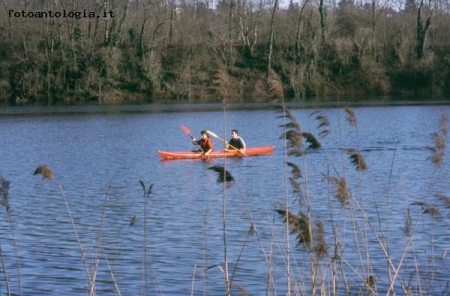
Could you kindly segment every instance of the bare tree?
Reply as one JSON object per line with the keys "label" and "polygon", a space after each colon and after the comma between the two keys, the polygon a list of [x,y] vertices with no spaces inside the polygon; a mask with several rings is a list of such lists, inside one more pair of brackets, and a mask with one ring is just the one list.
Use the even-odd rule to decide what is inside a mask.
{"label": "bare tree", "polygon": [[113,46],[117,47],[118,45],[122,44],[124,32],[125,30],[128,17],[129,4],[130,2],[129,1],[125,1],[124,10],[118,26],[118,29],[113,41]]}
{"label": "bare tree", "polygon": [[229,64],[226,66],[230,66],[232,60],[232,55],[234,43],[233,41],[234,39],[234,22],[236,11],[236,0],[230,0],[229,15],[228,23],[229,45],[229,53],[228,60]]}
{"label": "bare tree", "polygon": [[279,1],[277,0],[275,0],[273,4],[273,6],[270,23],[269,43],[268,44],[268,58],[267,71],[267,75],[269,75],[270,71],[272,68],[272,57],[273,53],[274,33],[274,21],[276,12],[278,8],[278,5]]}
{"label": "bare tree", "polygon": [[416,49],[417,57],[420,61],[424,56],[426,39],[429,31],[434,10],[431,6],[432,6],[432,0],[428,0],[428,5],[424,7],[424,0],[420,0],[418,9],[417,14],[417,35],[416,39],[417,45]]}
{"label": "bare tree", "polygon": [[299,62],[301,53],[300,54],[301,48],[301,33],[302,19],[304,11],[307,5],[308,3],[309,5],[309,0],[305,0],[302,5],[300,10],[298,19],[296,36],[295,49],[296,59],[297,63]]}
{"label": "bare tree", "polygon": [[372,40],[371,44],[372,48],[372,54],[375,58],[376,54],[376,37],[377,23],[380,16],[383,11],[387,8],[390,1],[391,0],[383,0],[384,2],[379,4],[378,0],[371,0],[371,24],[372,32],[371,36]]}
{"label": "bare tree", "polygon": [[250,57],[252,56],[258,37],[258,32],[259,22],[262,12],[262,0],[259,1],[258,7],[255,12],[254,1],[247,2],[247,0],[243,0],[238,2],[238,11],[240,35],[245,47],[246,53]]}
{"label": "bare tree", "polygon": [[324,4],[324,0],[319,0],[319,6],[320,24],[322,41],[324,44],[325,40],[326,22],[326,8]]}

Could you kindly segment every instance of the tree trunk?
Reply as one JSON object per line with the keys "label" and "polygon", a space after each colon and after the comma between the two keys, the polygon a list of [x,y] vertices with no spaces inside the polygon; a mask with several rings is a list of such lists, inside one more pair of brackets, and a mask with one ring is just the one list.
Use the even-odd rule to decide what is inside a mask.
{"label": "tree trunk", "polygon": [[231,0],[230,3],[229,23],[228,25],[229,41],[229,49],[227,65],[225,66],[231,66],[232,62],[232,55],[234,42],[233,41],[234,37],[233,36],[233,26],[235,11],[236,3],[235,1],[237,0]]}
{"label": "tree trunk", "polygon": [[138,46],[138,54],[137,52],[138,57],[142,60],[145,52],[146,52],[145,38],[145,26],[149,19],[148,18],[146,14],[144,22],[142,24],[139,37]]}
{"label": "tree trunk", "polygon": [[376,0],[372,0],[372,7],[371,5],[372,13],[372,29],[371,36],[372,40],[371,49],[372,54],[375,58],[375,44],[376,40],[375,36],[376,28]]}
{"label": "tree trunk", "polygon": [[125,29],[127,21],[129,6],[130,1],[126,1],[123,14],[119,24],[118,30],[114,39],[114,47],[116,47],[122,44],[123,38],[123,36]]}
{"label": "tree trunk", "polygon": [[270,26],[269,40],[268,49],[268,57],[267,72],[267,76],[269,76],[270,71],[272,67],[273,44],[274,42],[274,20],[275,14],[277,10],[278,6],[278,0],[275,0],[272,12]]}
{"label": "tree trunk", "polygon": [[322,41],[324,44],[325,40],[326,20],[326,9],[324,5],[324,0],[320,0],[319,3],[319,7],[320,21],[321,33]]}
{"label": "tree trunk", "polygon": [[299,64],[300,62],[301,52],[300,54],[301,44],[301,28],[303,12],[305,8],[309,2],[309,0],[305,0],[303,4],[300,11],[298,21],[295,46],[296,63]]}
{"label": "tree trunk", "polygon": [[421,0],[419,5],[417,19],[417,46],[416,50],[417,54],[417,58],[420,60],[424,57],[426,38],[431,24],[432,10],[428,13],[425,20],[425,24],[423,24],[422,15],[421,17],[423,6],[423,0]]}

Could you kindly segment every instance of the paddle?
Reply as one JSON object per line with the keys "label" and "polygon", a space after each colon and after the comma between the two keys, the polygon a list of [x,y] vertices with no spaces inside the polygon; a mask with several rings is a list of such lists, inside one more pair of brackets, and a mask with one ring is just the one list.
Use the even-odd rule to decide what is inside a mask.
{"label": "paddle", "polygon": [[195,140],[193,136],[192,137],[190,130],[185,126],[181,126],[181,128],[194,142]]}
{"label": "paddle", "polygon": [[202,152],[204,152],[203,150],[196,141],[194,137],[191,134],[190,130],[185,126],[181,126],[181,128],[192,140],[195,144],[195,145],[199,146]]}
{"label": "paddle", "polygon": [[213,136],[213,137],[218,139],[224,143],[237,151],[241,153],[245,156],[248,156],[245,154],[246,153],[242,151],[230,144],[226,141],[218,136],[218,135],[211,131],[207,130],[206,132],[210,135]]}

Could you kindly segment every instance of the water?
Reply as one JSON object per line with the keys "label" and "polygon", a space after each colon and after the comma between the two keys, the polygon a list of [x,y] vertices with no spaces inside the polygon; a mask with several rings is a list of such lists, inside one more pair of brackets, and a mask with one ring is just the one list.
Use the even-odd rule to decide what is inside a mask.
{"label": "water", "polygon": [[[241,287],[253,295],[286,294],[286,247],[283,219],[274,212],[277,202],[284,203],[287,187],[291,212],[306,211],[285,181],[291,175],[284,165],[286,160],[296,163],[303,171],[302,192],[310,197],[312,220],[320,219],[324,225],[330,257],[321,261],[321,276],[327,291],[331,290],[331,268],[334,249],[333,228],[339,233],[339,250],[342,260],[338,270],[338,294],[345,294],[344,275],[352,292],[366,292],[363,282],[371,274],[377,279],[377,293],[385,294],[390,283],[385,251],[392,261],[391,278],[399,270],[394,286],[400,296],[409,285],[414,293],[431,291],[441,294],[449,293],[447,286],[450,219],[448,206],[434,198],[437,193],[450,197],[449,168],[445,157],[443,166],[438,169],[427,159],[431,153],[423,147],[434,145],[429,133],[437,131],[441,109],[450,114],[449,106],[402,106],[354,108],[358,123],[357,130],[346,123],[344,109],[322,109],[330,121],[331,133],[321,141],[325,150],[308,154],[306,158],[285,158],[279,114],[273,110],[205,111],[157,112],[146,106],[112,107],[64,107],[34,115],[33,109],[4,108],[0,117],[0,174],[10,182],[10,217],[1,207],[0,220],[0,246],[11,292],[26,295],[89,295],[88,277],[96,273],[96,294],[101,295],[224,295],[223,186],[217,182],[217,174],[207,169],[213,165],[225,165],[237,181],[226,192],[226,240],[230,275],[234,272],[232,294],[236,295]],[[249,146],[276,145],[274,155],[232,159],[162,161],[156,150],[188,151],[193,148],[189,137],[180,129],[181,124],[187,126],[197,138],[201,129],[208,129],[228,140],[231,129],[237,128]],[[291,235],[291,264],[293,276],[298,282],[293,291],[297,294],[310,294],[310,276],[309,253],[295,246],[295,235]],[[323,175],[337,176],[345,173],[354,198],[349,207],[343,209]],[[304,130],[318,135],[318,123],[311,114],[314,110],[290,109]],[[340,148],[358,148],[365,159],[369,170],[357,173]],[[32,173],[42,163],[54,170],[55,179],[50,182]],[[440,215],[434,218],[427,214],[421,215],[421,207],[413,202],[425,202],[439,209]],[[404,233],[405,217],[409,208],[415,232],[411,240]],[[5,274],[0,275],[0,294],[7,293]],[[145,198],[140,180],[148,187],[153,184],[152,193]],[[253,219],[258,235],[247,235]],[[137,224],[128,225],[134,215]],[[221,142],[215,139],[216,148],[220,148]],[[71,216],[79,239],[78,245]],[[268,281],[269,272],[274,279]]]}

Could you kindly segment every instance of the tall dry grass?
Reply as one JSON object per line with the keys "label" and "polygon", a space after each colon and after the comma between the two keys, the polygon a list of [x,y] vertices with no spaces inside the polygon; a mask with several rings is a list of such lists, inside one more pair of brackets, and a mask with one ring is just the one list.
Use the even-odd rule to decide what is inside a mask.
{"label": "tall dry grass", "polygon": [[[442,216],[437,205],[426,201],[418,201],[406,206],[407,215],[405,219],[404,232],[408,239],[401,258],[393,258],[390,249],[389,231],[390,231],[389,191],[386,196],[387,200],[386,212],[382,212],[376,201],[378,197],[374,196],[377,216],[369,216],[365,204],[367,200],[364,174],[370,175],[369,167],[358,148],[358,122],[355,111],[349,107],[344,108],[347,124],[354,129],[355,147],[341,147],[341,161],[334,160],[313,135],[313,133],[302,131],[299,124],[290,110],[282,106],[283,130],[282,137],[286,142],[286,164],[291,170],[288,179],[298,207],[298,215],[292,211],[292,200],[285,199],[285,203],[279,203],[276,212],[281,215],[291,234],[295,235],[296,245],[309,254],[311,275],[308,279],[311,285],[308,293],[326,295],[356,294],[361,295],[376,295],[385,294],[392,295],[398,293],[409,295],[436,293],[431,284],[425,287],[419,284],[424,281],[419,264],[425,264],[429,269],[427,277],[432,284],[436,277],[433,259],[428,262],[418,262],[418,252],[415,248],[413,239],[416,235],[418,224],[428,215],[434,220]],[[311,217],[318,216],[308,194],[310,183],[307,179],[307,174],[300,173],[308,171],[306,159],[310,153],[319,149],[329,165],[328,173],[323,173],[324,180],[330,187],[329,196],[337,199],[341,206],[341,212],[338,217],[330,208],[330,217],[326,228],[331,230],[331,235],[323,236],[324,223],[319,218],[313,225]],[[442,112],[438,125],[438,131],[431,133],[432,145],[425,147],[432,153],[428,159],[438,168],[442,166],[447,132],[447,114]],[[323,111],[315,111],[309,116],[318,121],[318,133],[323,140],[330,132],[329,120]],[[384,274],[375,274],[372,257],[374,247],[384,254],[387,263]],[[348,170],[348,163],[357,171],[359,187],[350,186]],[[435,194],[436,198],[447,207],[450,203],[450,199],[443,194]],[[420,217],[412,216],[410,206],[420,207]],[[345,258],[355,256],[359,257],[359,263],[356,267]],[[412,269],[404,263],[409,256],[415,258]],[[353,240],[353,246],[350,251],[345,249],[345,240]],[[345,234],[342,230],[348,222],[352,233]],[[402,274],[410,274],[409,282],[399,278]],[[292,157],[301,158],[298,163],[288,159]],[[379,288],[379,280],[389,283]],[[355,277],[359,279],[359,283],[348,280]],[[391,182],[392,168],[391,166],[388,182]],[[430,232],[434,239],[433,223]],[[434,243],[429,251],[434,254]],[[442,291],[443,295],[448,292],[447,288]],[[411,286],[415,280],[416,286]],[[291,290],[288,286],[289,295]]]}
{"label": "tall dry grass", "polygon": [[[309,117],[317,121],[317,131],[304,131],[291,110],[283,106],[278,107],[282,139],[285,145],[284,169],[285,195],[276,197],[274,212],[278,219],[284,226],[283,240],[279,239],[277,222],[269,226],[272,232],[271,241],[267,243],[267,238],[260,235],[261,220],[254,218],[255,212],[241,188],[240,180],[234,176],[227,166],[214,165],[207,169],[217,175],[218,192],[223,195],[222,212],[224,265],[193,266],[191,295],[195,295],[194,284],[197,273],[206,274],[216,267],[224,273],[224,295],[251,295],[250,290],[237,276],[237,270],[244,261],[243,254],[252,241],[256,241],[263,256],[266,268],[266,295],[278,295],[285,292],[289,295],[428,295],[436,293],[432,286],[440,271],[435,270],[433,242],[431,246],[429,261],[421,261],[421,250],[417,248],[419,227],[431,227],[427,230],[433,238],[435,226],[450,208],[450,197],[442,193],[427,192],[428,197],[416,200],[406,205],[403,229],[405,239],[398,243],[402,251],[400,258],[392,253],[389,237],[389,210],[375,204],[374,215],[367,212],[367,188],[363,181],[371,170],[358,147],[356,111],[345,107],[346,122],[355,132],[355,147],[340,147],[340,158],[334,159],[324,144],[328,135],[333,132],[325,111],[313,111]],[[77,224],[71,213],[71,208],[62,185],[50,167],[41,164],[35,169],[34,175],[41,175],[44,181],[55,182],[64,202],[78,246],[81,260],[84,266],[90,295],[97,295],[96,284],[100,263],[107,265],[115,295],[122,295],[114,269],[114,264],[103,248],[102,239],[104,226],[105,206],[102,210],[102,218],[98,228],[97,246],[93,257],[88,256],[79,236]],[[248,230],[240,243],[240,250],[235,261],[230,266],[228,255],[229,239],[227,206],[229,190],[234,190],[241,200],[248,224],[242,225]],[[328,166],[322,174],[324,201],[329,204],[329,214],[327,218],[315,208],[311,187],[317,184],[311,180],[308,158],[313,153],[323,156]],[[432,144],[425,147],[432,154],[427,158],[435,167],[438,175],[443,165],[447,138],[447,114],[442,112],[436,132],[430,134]],[[153,195],[153,184],[148,185],[139,179],[145,201],[143,210],[142,283],[141,295],[147,295],[149,285],[147,272],[150,268],[147,237],[149,233],[147,211],[148,203]],[[0,205],[4,207],[9,218],[12,212],[9,201],[9,182],[0,176]],[[7,296],[13,294],[8,280],[9,275],[1,247],[0,254]],[[374,268],[373,249],[384,255],[385,266]],[[283,258],[285,273],[281,275],[276,273],[277,255]],[[141,222],[137,213],[128,219],[128,229]],[[286,286],[282,287],[276,283],[279,277],[286,278]],[[448,285],[441,292],[445,296],[450,290]],[[210,294],[206,285],[202,294]],[[336,201],[340,209],[332,209]],[[17,272],[20,280],[20,263]],[[390,199],[389,191],[384,198]],[[420,270],[425,264],[427,271]],[[107,193],[103,205],[108,201]],[[359,180],[350,180],[356,176]],[[357,258],[357,263],[350,258]],[[208,240],[206,232],[204,240]]]}

